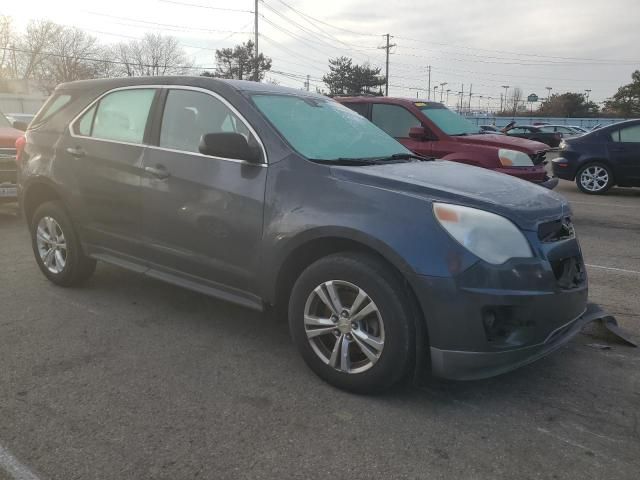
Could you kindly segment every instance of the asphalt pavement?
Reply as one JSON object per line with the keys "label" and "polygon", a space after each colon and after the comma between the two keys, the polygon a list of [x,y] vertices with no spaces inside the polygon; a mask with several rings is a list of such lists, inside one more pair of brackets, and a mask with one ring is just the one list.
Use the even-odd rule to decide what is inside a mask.
{"label": "asphalt pavement", "polygon": [[[272,479],[415,479],[637,479],[640,475],[640,350],[622,346],[592,327],[554,354],[522,369],[493,379],[471,382],[432,381],[422,387],[403,387],[379,396],[358,396],[338,391],[315,377],[298,356],[282,321],[103,264],[84,288],[60,289],[47,281],[35,266],[25,225],[6,206],[0,209],[0,479]],[[616,189],[602,198],[580,194],[573,183],[562,182],[557,190],[571,199],[575,223],[588,267],[591,300],[604,305],[635,338],[640,340],[640,190]]]}

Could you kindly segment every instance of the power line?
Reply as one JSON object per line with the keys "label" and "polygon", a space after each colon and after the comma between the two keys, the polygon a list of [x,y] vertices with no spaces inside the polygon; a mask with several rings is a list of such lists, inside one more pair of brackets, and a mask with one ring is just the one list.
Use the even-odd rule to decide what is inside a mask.
{"label": "power line", "polygon": [[184,2],[172,0],[157,0],[158,2],[165,3],[173,4],[183,6],[193,7],[214,10],[234,12],[245,13],[254,13],[254,11],[248,10],[235,9],[220,7],[209,6],[209,5],[196,4]]}

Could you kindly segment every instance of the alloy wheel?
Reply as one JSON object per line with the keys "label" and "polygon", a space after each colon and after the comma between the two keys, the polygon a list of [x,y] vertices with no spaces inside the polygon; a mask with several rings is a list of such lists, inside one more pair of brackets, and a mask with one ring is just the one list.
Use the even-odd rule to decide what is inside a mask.
{"label": "alloy wheel", "polygon": [[600,166],[595,165],[585,168],[580,175],[580,183],[585,190],[592,192],[598,192],[606,188],[609,182],[609,174],[607,170]]}
{"label": "alloy wheel", "polygon": [[58,274],[64,270],[67,258],[67,245],[64,233],[56,220],[49,216],[42,217],[37,225],[36,236],[37,247],[40,258],[44,265],[51,273]]}
{"label": "alloy wheel", "polygon": [[363,372],[374,366],[383,352],[385,339],[384,324],[379,309],[365,291],[350,282],[335,280],[331,280],[318,285],[308,296],[304,310],[304,325],[307,338],[315,354],[326,364],[341,372],[355,374]]}

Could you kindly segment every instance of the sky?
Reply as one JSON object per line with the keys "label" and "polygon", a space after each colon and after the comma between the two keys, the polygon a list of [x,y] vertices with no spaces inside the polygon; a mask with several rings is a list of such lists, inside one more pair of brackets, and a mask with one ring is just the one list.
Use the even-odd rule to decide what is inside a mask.
{"label": "sky", "polygon": [[[273,59],[272,72],[266,77],[283,85],[302,89],[306,75],[310,75],[311,88],[322,87],[321,77],[328,71],[327,59],[338,56],[352,57],[355,62],[385,68],[384,34],[391,34],[389,95],[427,98],[428,69],[431,65],[431,95],[446,100],[449,90],[449,105],[453,107],[462,88],[467,96],[472,87],[472,108],[485,108],[488,101],[496,109],[504,86],[521,88],[525,96],[533,92],[543,99],[551,86],[551,93],[584,92],[588,89],[591,100],[600,102],[613,95],[619,86],[630,82],[631,73],[640,67],[640,1],[636,0],[448,0],[322,0],[265,0],[258,3],[260,51]],[[17,27],[22,29],[31,19],[46,19],[84,29],[106,44],[140,37],[146,32],[158,32],[175,36],[197,66],[215,68],[215,49],[232,46],[254,37],[254,0],[59,0],[6,0],[0,8],[0,14],[11,15]]]}

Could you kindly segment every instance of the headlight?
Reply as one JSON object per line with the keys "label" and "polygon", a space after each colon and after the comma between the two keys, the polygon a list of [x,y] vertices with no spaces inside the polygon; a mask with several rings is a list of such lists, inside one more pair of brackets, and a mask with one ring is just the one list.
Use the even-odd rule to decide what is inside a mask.
{"label": "headlight", "polygon": [[567,144],[565,140],[562,140],[559,145],[559,149],[561,150],[565,150],[567,146]]}
{"label": "headlight", "polygon": [[518,167],[529,167],[534,165],[530,157],[526,154],[522,152],[517,151],[508,149],[499,149],[498,155],[500,163],[505,167],[509,167],[513,166]]}
{"label": "headlight", "polygon": [[512,258],[525,258],[533,256],[529,243],[519,229],[509,220],[501,216],[474,208],[442,203],[434,203],[433,208],[436,219],[453,238],[471,252],[480,258],[491,264],[501,264]]}

